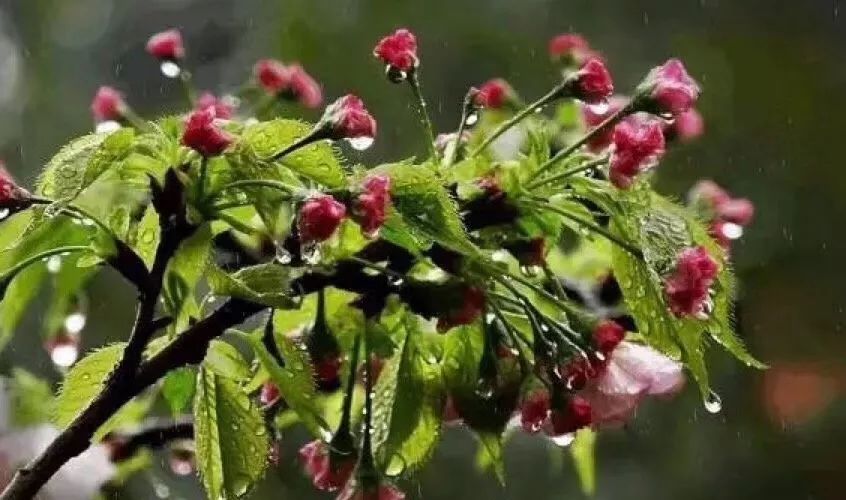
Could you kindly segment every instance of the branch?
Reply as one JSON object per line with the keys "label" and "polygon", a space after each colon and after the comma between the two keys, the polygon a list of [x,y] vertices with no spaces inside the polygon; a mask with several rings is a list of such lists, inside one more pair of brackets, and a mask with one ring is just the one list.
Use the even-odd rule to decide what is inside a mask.
{"label": "branch", "polygon": [[116,463],[130,459],[143,448],[152,449],[161,448],[172,441],[194,439],[194,426],[190,420],[185,420],[148,426],[137,432],[125,434],[115,434],[106,438],[113,443],[112,461]]}

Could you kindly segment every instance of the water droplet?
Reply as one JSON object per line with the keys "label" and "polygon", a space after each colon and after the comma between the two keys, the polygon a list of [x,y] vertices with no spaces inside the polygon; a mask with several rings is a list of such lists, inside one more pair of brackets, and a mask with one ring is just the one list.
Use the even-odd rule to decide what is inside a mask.
{"label": "water droplet", "polygon": [[70,314],[65,318],[64,323],[64,327],[67,332],[71,334],[76,334],[80,332],[85,327],[87,318],[86,315],[81,312],[75,312]]}
{"label": "water droplet", "polygon": [[601,361],[600,362],[605,360],[606,358],[606,356],[601,352],[598,351],[594,353],[594,354],[597,360]]}
{"label": "water droplet", "polygon": [[493,396],[495,389],[495,382],[488,378],[483,378],[478,379],[475,391],[478,396],[484,399],[489,399]]}
{"label": "water droplet", "polygon": [[52,274],[57,274],[61,270],[62,264],[62,257],[58,255],[54,255],[47,258],[46,263],[46,267],[48,272]]}
{"label": "water droplet", "polygon": [[520,268],[521,273],[528,277],[536,277],[540,271],[540,268],[537,266],[531,266],[521,265]]}
{"label": "water droplet", "polygon": [[404,278],[400,276],[395,276],[391,275],[389,279],[389,283],[393,286],[397,286],[395,287],[401,286],[404,282]]}
{"label": "water droplet", "polygon": [[82,380],[84,381],[88,381],[91,379],[91,375],[90,374],[86,372],[81,375]]}
{"label": "water droplet", "polygon": [[575,433],[569,433],[565,434],[556,436],[550,436],[550,441],[557,446],[564,448],[569,446],[575,439]]}
{"label": "water droplet", "polygon": [[544,110],[543,109],[542,107],[538,107],[534,109],[534,113],[540,113]]}
{"label": "water droplet", "polygon": [[118,130],[122,127],[120,123],[116,121],[112,120],[108,120],[97,123],[95,127],[95,132],[99,134],[102,133],[110,133],[114,132]]}
{"label": "water droplet", "polygon": [[168,486],[159,481],[157,481],[153,484],[155,496],[162,499],[168,498],[170,495],[170,490]]}
{"label": "water droplet", "polygon": [[603,99],[603,100],[597,103],[591,104],[587,106],[592,113],[596,115],[603,115],[608,112],[610,107],[608,101]]}
{"label": "water droplet", "polygon": [[467,116],[465,120],[465,125],[469,127],[471,127],[475,125],[478,121],[479,120],[479,116],[478,112],[474,111],[467,115]]}
{"label": "water droplet", "polygon": [[714,414],[719,413],[722,409],[722,402],[720,397],[715,391],[710,391],[708,395],[703,402],[705,408],[709,413]]}
{"label": "water droplet", "polygon": [[304,243],[301,248],[301,254],[303,261],[307,264],[311,265],[315,265],[319,263],[322,257],[322,254],[319,242],[310,242],[308,243]]}
{"label": "water droplet", "polygon": [[729,239],[734,240],[738,239],[742,237],[744,233],[743,227],[739,225],[734,223],[727,222],[721,225],[721,231],[723,236]]}
{"label": "water droplet", "polygon": [[10,210],[7,208],[4,208],[0,209],[0,220],[2,220],[6,218],[10,215]]}
{"label": "water droplet", "polygon": [[360,137],[350,138],[346,140],[354,150],[363,151],[371,147],[374,142],[374,137],[364,136]]}
{"label": "water droplet", "polygon": [[163,75],[168,78],[175,78],[179,77],[182,71],[178,64],[172,61],[163,61],[160,65],[160,70]]}
{"label": "water droplet", "polygon": [[406,71],[403,71],[391,65],[386,65],[386,75],[389,80],[393,83],[399,83],[404,81],[407,79],[408,75]]}
{"label": "water droplet", "polygon": [[58,343],[52,347],[49,354],[52,361],[55,365],[61,368],[69,368],[77,360],[79,352],[77,345],[73,342],[69,342],[65,343]]}
{"label": "water droplet", "polygon": [[276,262],[282,265],[286,265],[291,263],[292,259],[291,253],[286,249],[284,247],[281,243],[276,243],[276,253],[275,258]]}

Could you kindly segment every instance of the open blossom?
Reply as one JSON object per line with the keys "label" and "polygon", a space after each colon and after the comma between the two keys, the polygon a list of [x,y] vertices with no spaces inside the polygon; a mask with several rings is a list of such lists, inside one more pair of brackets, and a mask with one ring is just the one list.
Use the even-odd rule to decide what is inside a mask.
{"label": "open blossom", "polygon": [[185,55],[185,51],[181,33],[175,29],[171,29],[153,35],[148,41],[146,45],[146,51],[151,55],[160,60],[170,60],[172,61],[182,59]]}
{"label": "open blossom", "polygon": [[664,290],[667,297],[671,311],[678,316],[701,316],[706,313],[706,304],[709,300],[709,291],[719,271],[719,265],[703,246],[685,248],[679,253],[674,270],[664,281]]}
{"label": "open blossom", "polygon": [[605,364],[596,377],[589,381],[587,387],[578,394],[590,405],[592,422],[595,425],[622,423],[631,418],[638,405],[645,396],[671,395],[679,391],[684,383],[683,368],[681,364],[646,346],[630,342],[624,341],[618,344],[609,355]]}
{"label": "open blossom", "polygon": [[485,303],[485,296],[483,291],[477,287],[469,286],[464,289],[461,303],[444,316],[438,318],[437,325],[438,332],[445,332],[454,327],[458,326],[471,324],[479,318],[482,313]]}
{"label": "open blossom", "polygon": [[91,112],[96,122],[101,122],[109,120],[120,120],[123,116],[126,109],[126,105],[122,93],[111,87],[107,86],[101,86],[97,91],[91,103]]}
{"label": "open blossom", "polygon": [[592,58],[584,64],[581,68],[574,76],[574,86],[573,90],[576,98],[584,102],[594,104],[603,102],[607,98],[613,93],[613,82],[609,72],[600,59]]}
{"label": "open blossom", "polygon": [[258,61],[254,67],[254,73],[256,80],[263,89],[270,94],[276,95],[296,101],[308,108],[316,108],[322,103],[323,97],[320,85],[298,63],[287,66],[279,61],[271,59],[264,59]]}
{"label": "open blossom", "polygon": [[495,78],[487,81],[480,86],[473,97],[473,102],[475,106],[483,108],[496,109],[502,108],[507,102],[513,99],[514,91],[512,87],[503,79],[499,78]]}
{"label": "open blossom", "polygon": [[[589,104],[584,104],[581,106],[583,119],[588,129],[592,129],[598,126],[611,116],[617,113],[628,103],[629,99],[622,96],[613,96],[607,100],[607,105],[598,106]],[[599,152],[611,145],[613,136],[613,128],[609,127],[601,133],[594,135],[588,143],[588,147],[591,152]]]}
{"label": "open blossom", "polygon": [[189,116],[182,137],[182,144],[193,149],[205,157],[215,156],[220,154],[231,145],[234,139],[230,134],[215,124],[216,114],[214,107],[207,108],[195,111]]}
{"label": "open blossom", "polygon": [[331,237],[340,225],[346,215],[346,207],[329,194],[319,194],[308,199],[301,207],[298,218],[298,229],[302,242],[316,242],[323,241]]}
{"label": "open blossom", "polygon": [[419,63],[417,52],[417,43],[415,35],[407,29],[398,29],[392,34],[386,36],[379,41],[375,47],[373,52],[374,56],[378,58],[392,70],[407,73],[416,68]]}
{"label": "open blossom", "polygon": [[671,59],[663,65],[652,69],[643,82],[639,87],[639,91],[647,92],[651,103],[655,107],[657,112],[677,116],[689,110],[696,102],[700,93],[700,88],[696,81],[690,77],[681,61],[677,59]]}
{"label": "open blossom", "polygon": [[549,40],[548,49],[551,58],[555,61],[560,61],[573,66],[582,66],[589,58],[599,58],[599,55],[591,48],[586,40],[581,35],[573,33],[567,33],[558,35]]}
{"label": "open blossom", "polygon": [[354,456],[344,457],[340,460],[332,460],[329,447],[324,441],[316,440],[305,445],[299,452],[299,457],[306,474],[310,476],[315,487],[322,491],[337,491],[347,483],[351,476],[355,467],[355,460]]}
{"label": "open blossom", "polygon": [[677,140],[683,142],[687,142],[697,138],[704,133],[704,121],[700,113],[694,107],[676,116],[672,122],[668,124],[665,129],[665,136],[667,140]]}
{"label": "open blossom", "polygon": [[610,180],[617,188],[626,189],[632,185],[635,176],[653,166],[664,152],[665,143],[661,124],[656,120],[634,116],[616,125],[613,134],[613,153],[610,163]]}
{"label": "open blossom", "polygon": [[333,139],[350,139],[362,137],[372,138],[376,136],[377,124],[375,120],[365,107],[363,101],[355,95],[349,94],[338,99],[327,107],[321,120],[330,125]]}
{"label": "open blossom", "polygon": [[362,185],[363,189],[355,201],[353,211],[353,217],[360,225],[363,231],[367,235],[372,235],[376,234],[386,220],[389,206],[391,202],[390,187],[390,178],[384,175],[374,175],[366,178]]}
{"label": "open blossom", "polygon": [[219,98],[210,92],[203,92],[197,99],[195,105],[195,110],[201,110],[209,107],[214,108],[216,118],[225,119],[230,119],[234,113],[234,106],[224,98]]}

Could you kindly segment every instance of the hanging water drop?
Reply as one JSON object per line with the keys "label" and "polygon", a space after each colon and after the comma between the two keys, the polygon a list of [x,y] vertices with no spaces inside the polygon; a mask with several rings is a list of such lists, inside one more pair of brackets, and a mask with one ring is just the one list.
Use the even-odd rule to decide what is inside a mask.
{"label": "hanging water drop", "polygon": [[533,266],[521,265],[520,268],[521,273],[528,277],[536,277],[539,273],[541,269],[537,266]]}
{"label": "hanging water drop", "polygon": [[708,395],[703,402],[705,408],[709,413],[714,414],[719,413],[722,409],[722,402],[720,397],[715,391],[710,391]]}
{"label": "hanging water drop", "polygon": [[173,61],[163,61],[160,65],[160,70],[163,75],[168,78],[175,78],[179,77],[182,71],[179,65]]}
{"label": "hanging water drop", "polygon": [[477,111],[472,111],[472,112],[468,114],[465,120],[465,126],[470,127],[474,126],[478,121],[479,119],[479,115]]}
{"label": "hanging water drop", "polygon": [[58,255],[54,255],[47,258],[46,263],[46,267],[48,272],[52,274],[57,274],[61,270],[62,264],[62,257]]}
{"label": "hanging water drop", "polygon": [[401,276],[390,276],[389,281],[390,285],[397,287],[401,286],[404,282],[404,278]]}
{"label": "hanging water drop", "polygon": [[721,224],[720,229],[723,236],[731,240],[735,240],[741,238],[744,232],[743,228],[741,225],[729,222]]}
{"label": "hanging water drop", "polygon": [[610,106],[607,100],[603,99],[602,101],[592,104],[590,104],[587,106],[592,113],[596,115],[605,115],[609,110]]}
{"label": "hanging water drop", "polygon": [[279,243],[276,244],[275,260],[278,264],[285,265],[290,264],[292,260],[292,256],[290,252],[286,249]]}
{"label": "hanging water drop", "polygon": [[495,389],[495,385],[494,381],[488,378],[483,377],[478,380],[476,386],[475,393],[480,397],[484,399],[490,399],[494,394]]}
{"label": "hanging water drop", "polygon": [[82,331],[86,324],[87,318],[85,314],[81,312],[77,311],[70,314],[65,318],[64,323],[64,327],[67,332],[71,334],[76,334]]}
{"label": "hanging water drop", "polygon": [[570,433],[557,436],[550,436],[551,442],[557,446],[562,448],[567,447],[575,440],[575,433]]}
{"label": "hanging water drop", "polygon": [[118,122],[113,120],[108,120],[97,123],[95,127],[95,132],[99,134],[102,133],[111,133],[116,131],[120,129],[122,125]]}
{"label": "hanging water drop", "polygon": [[0,220],[4,220],[6,218],[10,215],[10,210],[7,208],[4,208],[0,209]]}
{"label": "hanging water drop", "polygon": [[354,150],[363,151],[371,147],[374,142],[374,137],[366,136],[362,136],[360,137],[350,138],[346,140]]}

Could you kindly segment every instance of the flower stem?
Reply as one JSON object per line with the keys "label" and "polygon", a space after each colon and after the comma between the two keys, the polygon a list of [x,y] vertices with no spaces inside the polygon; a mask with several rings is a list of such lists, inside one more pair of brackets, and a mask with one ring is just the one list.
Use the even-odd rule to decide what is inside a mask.
{"label": "flower stem", "polygon": [[325,135],[325,130],[319,122],[309,133],[295,141],[270,157],[267,161],[277,161],[295,151],[320,140],[329,138]]}
{"label": "flower stem", "polygon": [[450,143],[447,147],[446,152],[447,155],[443,162],[444,167],[450,167],[455,161],[459,149],[461,145],[462,138],[466,125],[469,114],[474,110],[473,97],[476,93],[473,88],[464,97],[460,122],[456,134],[455,140]]}
{"label": "flower stem", "polygon": [[[349,368],[348,377],[342,409],[342,415],[338,429],[335,434],[338,440],[344,440],[351,439],[352,406],[359,358],[359,351],[361,346],[362,334],[358,333],[355,337],[352,348]],[[350,451],[348,450],[337,450],[344,452]]]}
{"label": "flower stem", "polygon": [[247,179],[245,180],[235,181],[224,186],[213,192],[208,194],[209,197],[216,196],[224,192],[232,189],[248,187],[263,187],[275,189],[289,195],[292,195],[303,189],[301,188],[293,186],[277,181],[265,179]]}
{"label": "flower stem", "polygon": [[[100,228],[116,240],[119,239],[110,227],[87,211],[87,210],[77,205],[70,204],[61,208],[61,212],[82,222],[89,221]],[[30,199],[33,204],[51,205],[57,202],[51,199],[34,196]]]}
{"label": "flower stem", "polygon": [[179,74],[179,79],[189,105],[189,106],[193,107],[196,101],[197,95],[196,89],[193,84],[191,72],[185,70],[181,70]]}
{"label": "flower stem", "polygon": [[6,284],[25,268],[37,262],[51,257],[57,255],[88,251],[93,251],[89,246],[72,245],[74,246],[64,246],[55,248],[38,253],[29,257],[9,268],[0,276],[0,283]]}
{"label": "flower stem", "polygon": [[373,270],[383,274],[392,278],[400,280],[405,279],[405,276],[390,269],[379,265],[375,263],[361,258],[356,256],[349,256],[344,259],[346,260],[357,263],[365,267]]}
{"label": "flower stem", "polygon": [[434,143],[435,139],[434,131],[427,109],[427,105],[423,95],[419,78],[419,70],[414,70],[409,73],[408,80],[410,86],[415,97],[420,121],[424,128],[427,136],[427,141],[428,151],[432,159],[436,160],[438,156]]}
{"label": "flower stem", "polygon": [[584,163],[574,168],[546,178],[536,180],[530,183],[526,187],[531,190],[541,186],[555,182],[559,180],[564,179],[579,173],[590,170],[603,164],[609,161],[609,156],[603,156],[603,157]]}
{"label": "flower stem", "polygon": [[637,109],[637,103],[635,99],[630,102],[575,142],[566,148],[560,151],[540,166],[532,175],[531,179],[537,178],[557,163],[562,160],[568,157],[598,135],[604,132],[609,128],[613,126]]}
{"label": "flower stem", "polygon": [[503,134],[539,109],[560,97],[562,92],[567,86],[566,80],[557,85],[544,95],[521,110],[510,119],[502,123],[474,150],[469,155],[471,158],[477,156],[483,151],[492,143]]}
{"label": "flower stem", "polygon": [[372,460],[372,418],[373,408],[372,394],[373,390],[372,369],[370,361],[371,351],[371,343],[370,334],[371,326],[368,321],[363,334],[364,338],[364,352],[365,356],[364,363],[365,377],[364,375],[365,389],[365,397],[364,410],[365,414],[364,425],[361,461]]}
{"label": "flower stem", "polygon": [[152,129],[148,122],[135,112],[132,108],[127,105],[123,110],[122,115],[123,119],[127,122],[133,127],[142,132],[149,131]]}

